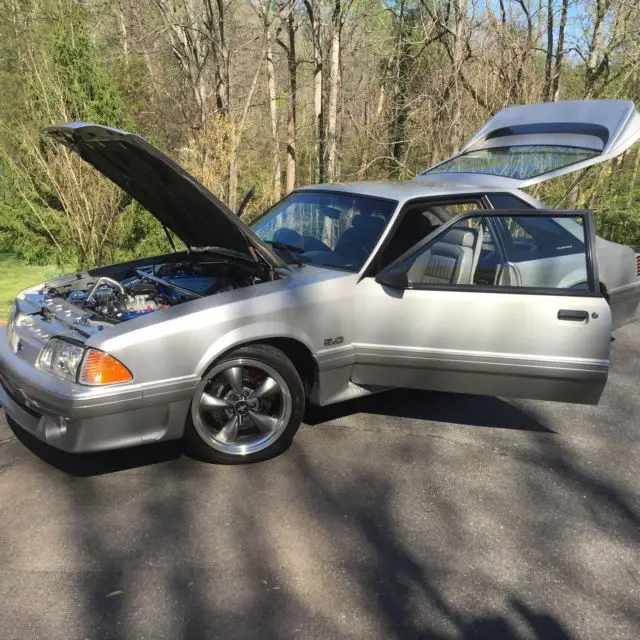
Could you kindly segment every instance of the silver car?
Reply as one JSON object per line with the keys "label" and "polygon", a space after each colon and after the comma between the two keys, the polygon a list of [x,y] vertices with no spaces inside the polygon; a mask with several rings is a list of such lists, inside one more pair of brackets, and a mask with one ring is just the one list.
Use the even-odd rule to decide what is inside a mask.
{"label": "silver car", "polygon": [[597,404],[607,380],[611,331],[634,318],[640,297],[637,257],[632,249],[596,237],[590,212],[546,209],[519,188],[604,161],[623,152],[640,137],[640,117],[630,101],[589,101],[513,107],[500,112],[456,155],[411,181],[318,185],[297,189],[264,213],[249,227],[175,162],[137,135],[93,124],[74,123],[50,127],[44,132],[75,152],[147,208],[185,244],[187,250],[73,274],[29,288],[17,295],[6,331],[0,337],[0,401],[11,421],[52,446],[74,453],[112,449],[184,437],[204,458],[228,464],[262,460],[286,449],[299,426],[307,402],[322,406],[397,387]]}

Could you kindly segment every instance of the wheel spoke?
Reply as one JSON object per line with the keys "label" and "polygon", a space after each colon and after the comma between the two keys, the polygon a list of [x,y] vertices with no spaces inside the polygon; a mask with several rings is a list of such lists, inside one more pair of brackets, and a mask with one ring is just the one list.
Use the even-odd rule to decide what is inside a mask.
{"label": "wheel spoke", "polygon": [[249,414],[253,421],[256,426],[261,433],[268,433],[274,431],[277,425],[278,419],[274,417],[270,416],[266,414],[254,411],[250,411]]}
{"label": "wheel spoke", "polygon": [[231,367],[223,371],[223,373],[227,381],[233,390],[237,394],[241,394],[243,389],[243,369],[239,366]]}
{"label": "wheel spoke", "polygon": [[216,435],[216,439],[226,444],[233,442],[237,439],[238,433],[238,416],[234,415],[224,426]]}
{"label": "wheel spoke", "polygon": [[224,399],[207,393],[203,393],[200,400],[200,406],[203,410],[208,411],[219,409],[229,408],[230,404]]}
{"label": "wheel spoke", "polygon": [[280,389],[276,381],[272,377],[267,376],[260,386],[249,394],[249,399],[259,399],[267,397],[275,394],[280,393]]}

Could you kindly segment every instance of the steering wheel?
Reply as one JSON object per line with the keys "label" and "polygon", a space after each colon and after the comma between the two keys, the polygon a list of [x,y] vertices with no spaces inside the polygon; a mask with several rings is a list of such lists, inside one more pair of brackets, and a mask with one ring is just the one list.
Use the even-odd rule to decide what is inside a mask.
{"label": "steering wheel", "polygon": [[304,244],[303,237],[296,231],[292,229],[286,227],[282,227],[275,232],[273,236],[273,240],[279,242],[297,247],[304,248]]}

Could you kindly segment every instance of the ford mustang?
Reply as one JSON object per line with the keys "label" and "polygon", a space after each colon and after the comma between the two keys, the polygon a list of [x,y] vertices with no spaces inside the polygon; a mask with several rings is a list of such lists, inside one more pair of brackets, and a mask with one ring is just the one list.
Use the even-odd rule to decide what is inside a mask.
{"label": "ford mustang", "polygon": [[499,111],[459,153],[409,181],[304,186],[291,193],[248,225],[177,164],[138,135],[85,122],[49,126],[43,133],[71,149],[149,210],[185,247],[160,256],[74,273],[26,289],[17,296],[6,328],[0,336],[0,400],[11,423],[53,446],[72,453],[105,450],[185,437],[203,458],[222,463],[242,463],[265,459],[283,451],[292,441],[308,403],[322,406],[396,387],[597,404],[607,380],[611,331],[635,318],[640,294],[637,256],[631,248],[596,237],[590,211],[548,209],[520,189],[554,177],[583,169],[621,154],[640,137],[640,116],[629,101],[583,101],[520,106]]}

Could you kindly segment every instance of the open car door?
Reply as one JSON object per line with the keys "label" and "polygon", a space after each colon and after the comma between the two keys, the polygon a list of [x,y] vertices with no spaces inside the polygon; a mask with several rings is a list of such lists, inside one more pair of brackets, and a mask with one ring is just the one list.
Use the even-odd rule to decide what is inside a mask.
{"label": "open car door", "polygon": [[448,181],[462,181],[466,183],[492,182],[505,187],[522,188],[568,173],[580,170],[618,156],[640,138],[640,117],[632,101],[618,100],[586,100],[545,103],[510,107],[499,112],[454,156],[421,173],[419,177],[428,178],[432,176]]}
{"label": "open car door", "polygon": [[458,216],[382,270],[375,279],[367,276],[356,285],[352,381],[358,384],[398,387],[597,404],[608,376],[612,313],[598,286],[597,265],[593,259],[594,234],[590,212],[533,210],[473,211]]}

